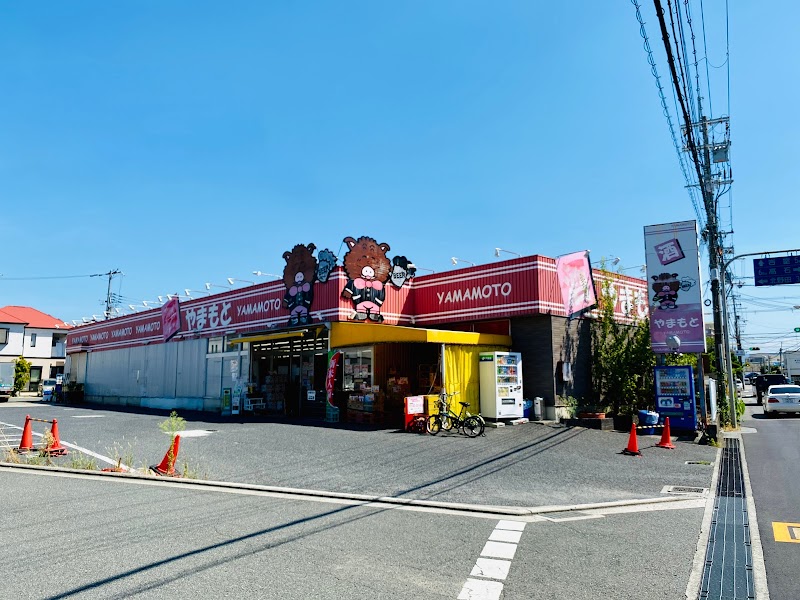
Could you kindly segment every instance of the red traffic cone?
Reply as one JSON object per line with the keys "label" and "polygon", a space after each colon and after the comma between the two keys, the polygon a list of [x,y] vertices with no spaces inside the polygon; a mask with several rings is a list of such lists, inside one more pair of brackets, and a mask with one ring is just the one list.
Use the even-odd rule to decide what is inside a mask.
{"label": "red traffic cone", "polygon": [[638,442],[636,430],[636,425],[632,423],[631,431],[628,444],[626,448],[622,451],[622,454],[633,456],[641,456],[641,453],[638,448]]}
{"label": "red traffic cone", "polygon": [[169,449],[158,466],[152,466],[151,469],[161,476],[175,476],[176,474],[174,467],[177,458],[180,440],[180,435],[175,435]]}
{"label": "red traffic cone", "polygon": [[30,415],[26,415],[25,422],[18,451],[25,452],[33,450],[32,430],[31,423],[31,419]]}
{"label": "red traffic cone", "polygon": [[665,417],[665,424],[660,442],[655,445],[662,448],[673,449],[677,448],[671,443],[670,436],[671,438],[670,431],[669,417]]}
{"label": "red traffic cone", "polygon": [[51,456],[55,455],[59,456],[67,454],[67,449],[61,444],[59,436],[57,420],[54,418],[52,423],[51,432],[52,439],[50,445],[42,450],[43,453]]}

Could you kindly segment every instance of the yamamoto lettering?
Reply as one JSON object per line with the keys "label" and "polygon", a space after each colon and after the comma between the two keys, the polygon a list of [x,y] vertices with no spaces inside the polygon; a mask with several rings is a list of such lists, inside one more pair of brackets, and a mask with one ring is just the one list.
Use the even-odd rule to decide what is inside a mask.
{"label": "yamamoto lettering", "polygon": [[152,322],[136,326],[136,333],[139,334],[146,333],[159,332],[161,328],[161,321],[154,321]]}
{"label": "yamamoto lettering", "polygon": [[281,306],[281,302],[280,298],[275,298],[273,299],[269,299],[259,302],[246,304],[242,306],[237,306],[237,317],[251,315],[273,311],[277,311]]}
{"label": "yamamoto lettering", "polygon": [[483,286],[476,286],[469,288],[451,290],[446,292],[437,292],[439,304],[462,302],[468,300],[472,301],[476,300],[503,297],[508,297],[512,291],[512,285],[509,281],[501,283],[487,284]]}

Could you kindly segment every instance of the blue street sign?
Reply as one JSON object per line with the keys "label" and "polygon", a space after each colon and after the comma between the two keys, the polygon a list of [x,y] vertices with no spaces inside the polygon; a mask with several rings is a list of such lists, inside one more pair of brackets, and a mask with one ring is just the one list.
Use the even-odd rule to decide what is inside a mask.
{"label": "blue street sign", "polygon": [[764,258],[754,259],[754,272],[755,286],[766,286],[788,284],[800,283],[800,256],[782,256],[784,257]]}

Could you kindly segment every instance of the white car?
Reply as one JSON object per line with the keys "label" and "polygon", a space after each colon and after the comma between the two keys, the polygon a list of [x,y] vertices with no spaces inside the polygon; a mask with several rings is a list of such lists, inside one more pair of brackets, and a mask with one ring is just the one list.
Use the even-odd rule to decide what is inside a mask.
{"label": "white car", "polygon": [[49,395],[53,394],[55,390],[57,382],[56,379],[45,379],[40,383],[39,387],[39,391],[42,396]]}
{"label": "white car", "polygon": [[737,391],[740,395],[743,393],[744,389],[743,383],[739,378],[735,379],[735,383]]}
{"label": "white car", "polygon": [[800,413],[800,385],[785,384],[770,386],[767,390],[763,404],[763,408],[764,414],[768,417],[775,417],[779,412],[790,413]]}

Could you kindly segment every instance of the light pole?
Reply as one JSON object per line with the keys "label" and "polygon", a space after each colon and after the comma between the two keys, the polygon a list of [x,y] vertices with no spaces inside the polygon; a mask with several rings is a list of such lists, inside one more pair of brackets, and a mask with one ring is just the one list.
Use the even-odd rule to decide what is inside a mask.
{"label": "light pole", "polygon": [[282,279],[282,276],[271,273],[263,272],[259,270],[257,270],[252,272],[254,275],[259,276],[270,277],[274,277],[277,279]]}
{"label": "light pole", "polygon": [[226,286],[217,284],[209,283],[211,282],[205,282],[205,287],[207,291],[210,291],[211,287],[217,287],[229,290],[232,288],[230,286]]}
{"label": "light pole", "polygon": [[518,256],[516,257],[520,257],[523,256],[519,253],[512,251],[511,251],[496,247],[494,250],[495,250],[495,257],[499,257],[501,256],[501,252],[512,254]]}
{"label": "light pole", "polygon": [[190,299],[192,299],[192,293],[204,293],[207,295],[211,295],[210,291],[199,292],[195,290],[192,290],[188,288],[184,290],[185,294],[185,296],[189,298]]}
{"label": "light pole", "polygon": [[469,261],[455,257],[451,257],[451,261],[453,265],[457,265],[459,262],[463,262],[472,265],[470,266],[475,266],[474,262]]}
{"label": "light pole", "polygon": [[228,283],[232,286],[234,286],[234,282],[238,281],[244,283],[252,285],[255,285],[255,282],[247,280],[243,280],[235,278],[228,277],[227,279]]}

